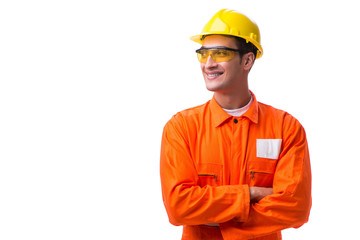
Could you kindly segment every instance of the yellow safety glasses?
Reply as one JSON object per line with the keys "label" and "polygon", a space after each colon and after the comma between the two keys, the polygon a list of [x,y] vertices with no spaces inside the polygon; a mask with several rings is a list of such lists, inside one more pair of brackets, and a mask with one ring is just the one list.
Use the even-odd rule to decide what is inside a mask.
{"label": "yellow safety glasses", "polygon": [[197,56],[200,63],[206,63],[209,56],[210,55],[213,61],[217,63],[220,62],[224,62],[229,61],[234,58],[235,52],[237,52],[241,53],[241,51],[240,50],[224,47],[213,47],[207,48],[203,47],[197,50],[196,49]]}

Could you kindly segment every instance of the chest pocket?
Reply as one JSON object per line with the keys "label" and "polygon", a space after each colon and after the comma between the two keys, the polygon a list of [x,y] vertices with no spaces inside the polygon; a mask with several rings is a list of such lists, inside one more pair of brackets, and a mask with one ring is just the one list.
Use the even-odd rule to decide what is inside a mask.
{"label": "chest pocket", "polygon": [[198,180],[197,184],[201,187],[205,187],[206,185],[215,186],[220,186],[222,185],[223,171],[223,165],[219,164],[209,163],[203,163],[198,165]]}
{"label": "chest pocket", "polygon": [[266,187],[272,187],[277,160],[269,159],[256,158],[254,161],[249,161],[248,163],[249,185],[249,186]]}
{"label": "chest pocket", "polygon": [[278,157],[281,149],[282,139],[256,139],[256,158],[248,163],[249,184],[250,186],[267,187],[272,187],[273,183],[274,175]]}

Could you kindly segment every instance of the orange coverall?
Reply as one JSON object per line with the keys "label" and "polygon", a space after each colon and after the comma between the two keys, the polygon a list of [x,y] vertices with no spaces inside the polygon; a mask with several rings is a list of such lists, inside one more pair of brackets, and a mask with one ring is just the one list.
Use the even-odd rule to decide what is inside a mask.
{"label": "orange coverall", "polygon": [[[240,117],[234,117],[227,114],[218,104],[214,98],[205,104],[178,113],[165,125],[162,138],[160,165],[161,184],[164,204],[168,214],[169,220],[173,225],[184,225],[182,239],[208,239],[223,239],[227,240],[246,239],[281,239],[281,229],[293,227],[297,228],[308,221],[311,205],[311,173],[309,155],[305,131],[298,121],[288,113],[258,102],[253,94],[253,102],[248,111]],[[256,203],[250,203],[249,186],[268,187],[273,187],[273,194],[266,197]],[[219,223],[219,226],[208,226],[209,223]]]}

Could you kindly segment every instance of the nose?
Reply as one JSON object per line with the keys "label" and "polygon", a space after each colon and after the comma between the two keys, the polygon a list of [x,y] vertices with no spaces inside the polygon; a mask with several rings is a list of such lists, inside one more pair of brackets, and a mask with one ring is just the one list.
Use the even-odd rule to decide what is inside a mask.
{"label": "nose", "polygon": [[216,66],[218,64],[212,59],[211,55],[209,55],[207,60],[205,64],[205,67],[208,68],[212,68]]}

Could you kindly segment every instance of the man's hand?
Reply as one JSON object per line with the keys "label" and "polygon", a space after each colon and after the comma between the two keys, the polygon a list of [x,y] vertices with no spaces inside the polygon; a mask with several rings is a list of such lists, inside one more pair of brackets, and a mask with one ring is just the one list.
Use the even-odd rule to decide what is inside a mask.
{"label": "man's hand", "polygon": [[[249,187],[250,195],[250,200],[252,203],[260,201],[263,198],[269,195],[273,194],[273,188],[255,187]],[[210,224],[205,224],[203,225],[214,226],[219,226],[219,224],[217,223],[208,223]]]}
{"label": "man's hand", "polygon": [[216,227],[219,227],[219,223],[211,223],[207,224],[204,224],[204,225]]}
{"label": "man's hand", "polygon": [[263,198],[269,195],[273,194],[273,188],[255,187],[249,187],[250,195],[250,200],[253,204],[253,202],[257,202],[261,200]]}

